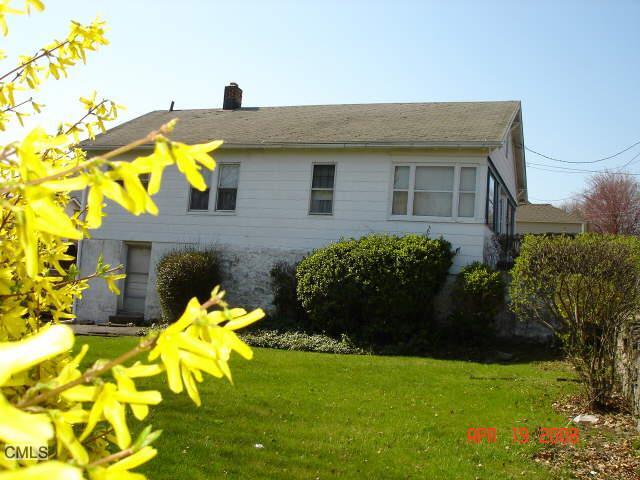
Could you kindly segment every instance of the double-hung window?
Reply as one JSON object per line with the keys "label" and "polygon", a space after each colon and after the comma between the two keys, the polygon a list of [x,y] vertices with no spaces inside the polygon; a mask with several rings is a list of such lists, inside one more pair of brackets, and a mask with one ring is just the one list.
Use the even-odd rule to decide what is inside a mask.
{"label": "double-hung window", "polygon": [[216,204],[216,211],[235,211],[239,176],[239,165],[235,164],[222,164],[219,168]]}
{"label": "double-hung window", "polygon": [[189,211],[207,211],[209,207],[210,185],[210,180],[211,172],[206,171],[204,176],[207,184],[206,190],[202,191],[196,189],[190,185]]}
{"label": "double-hung window", "polygon": [[394,167],[393,182],[393,194],[391,210],[392,216],[422,217],[475,217],[476,167],[418,165],[398,165]]}
{"label": "double-hung window", "polygon": [[[236,207],[240,164],[219,164],[213,174],[216,179],[216,187],[214,192],[215,204],[213,207],[215,211],[228,212],[234,212]],[[190,186],[189,211],[202,212],[206,212],[212,210],[211,201],[211,172],[205,172],[204,174],[207,185],[207,189],[202,192]]]}
{"label": "double-hung window", "polygon": [[311,192],[309,214],[322,214],[329,215],[333,213],[334,184],[335,182],[335,164],[313,164]]}
{"label": "double-hung window", "polygon": [[460,167],[460,174],[459,191],[458,214],[459,217],[475,217],[476,179],[476,167]]}
{"label": "double-hung window", "polygon": [[392,215],[406,215],[407,211],[409,191],[410,173],[410,166],[396,166],[394,172],[393,200],[392,203]]}

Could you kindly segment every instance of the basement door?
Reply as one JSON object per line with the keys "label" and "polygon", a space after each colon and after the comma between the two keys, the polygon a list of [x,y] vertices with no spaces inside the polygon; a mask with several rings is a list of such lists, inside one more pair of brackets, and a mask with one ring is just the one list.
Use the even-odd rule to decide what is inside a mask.
{"label": "basement door", "polygon": [[151,247],[147,245],[127,245],[126,275],[123,304],[123,311],[127,313],[144,313],[147,287],[149,272]]}

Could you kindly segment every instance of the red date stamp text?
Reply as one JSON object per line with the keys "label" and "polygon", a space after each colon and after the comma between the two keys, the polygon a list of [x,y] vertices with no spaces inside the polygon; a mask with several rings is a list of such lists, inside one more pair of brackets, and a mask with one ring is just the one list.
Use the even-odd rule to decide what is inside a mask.
{"label": "red date stamp text", "polygon": [[[579,443],[580,439],[580,433],[578,428],[574,427],[540,427],[531,433],[527,427],[513,427],[511,434],[512,443],[517,444],[526,444],[532,442],[543,444],[551,444],[574,445]],[[472,444],[479,444],[483,443],[490,444],[497,442],[497,428],[493,427],[469,427],[467,430],[467,443]]]}

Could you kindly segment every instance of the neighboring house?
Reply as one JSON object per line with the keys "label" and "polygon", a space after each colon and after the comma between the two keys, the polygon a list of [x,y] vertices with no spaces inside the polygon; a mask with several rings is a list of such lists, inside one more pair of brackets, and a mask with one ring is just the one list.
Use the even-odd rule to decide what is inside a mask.
{"label": "neighboring house", "polygon": [[[128,276],[119,299],[109,293],[102,282],[95,282],[77,307],[78,318],[104,322],[119,312],[144,313],[145,319],[159,318],[160,312],[155,286],[155,265],[166,251],[185,245],[218,247],[228,276],[223,283],[231,301],[247,307],[271,305],[270,270],[276,261],[296,261],[313,249],[345,237],[357,237],[374,232],[400,234],[415,232],[447,238],[457,250],[453,274],[466,264],[488,258],[494,233],[513,233],[516,204],[527,200],[521,105],[519,101],[332,105],[241,108],[242,90],[235,84],[226,87],[223,109],[154,111],[116,127],[83,146],[91,155],[125,145],[173,118],[180,119],[171,138],[192,144],[221,138],[225,143],[215,155],[218,165],[209,179],[210,190],[204,193],[193,190],[174,167],[165,173],[161,192],[155,196],[160,215],[134,217],[110,203],[102,227],[81,243],[80,266],[82,274],[92,273],[100,253],[108,264],[124,263]],[[148,154],[150,146],[139,149],[138,155]]]}
{"label": "neighboring house", "polygon": [[571,234],[586,232],[586,222],[574,213],[568,213],[561,209],[549,204],[531,204],[520,204],[517,209],[516,228],[516,233],[521,234],[564,233]]}

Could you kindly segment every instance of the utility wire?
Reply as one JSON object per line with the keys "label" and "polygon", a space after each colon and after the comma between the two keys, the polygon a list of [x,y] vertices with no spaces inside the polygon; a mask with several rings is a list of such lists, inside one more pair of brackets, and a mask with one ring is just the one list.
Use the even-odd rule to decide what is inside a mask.
{"label": "utility wire", "polygon": [[532,200],[544,202],[554,202],[567,200],[576,198],[579,195],[574,195],[570,196],[556,199],[547,199],[535,197],[530,197]]}
{"label": "utility wire", "polygon": [[566,167],[562,167],[553,165],[545,164],[541,164],[532,162],[528,162],[526,167],[533,169],[547,171],[557,173],[582,174],[586,173],[595,174],[603,173],[616,175],[635,176],[640,175],[639,173],[619,172],[611,170],[596,170],[582,169]]}
{"label": "utility wire", "polygon": [[633,144],[614,154],[601,158],[595,160],[583,161],[573,161],[565,160],[553,157],[537,151],[530,148],[525,145],[521,145],[528,151],[532,153],[547,159],[553,161],[564,163],[575,164],[589,164],[601,162],[614,158],[630,150],[639,145],[640,145],[640,141],[638,141]]}
{"label": "utility wire", "polygon": [[640,158],[640,152],[633,157],[632,158],[631,160],[620,167],[618,168],[623,169],[627,167],[633,163],[635,163],[635,161],[639,156]]}

